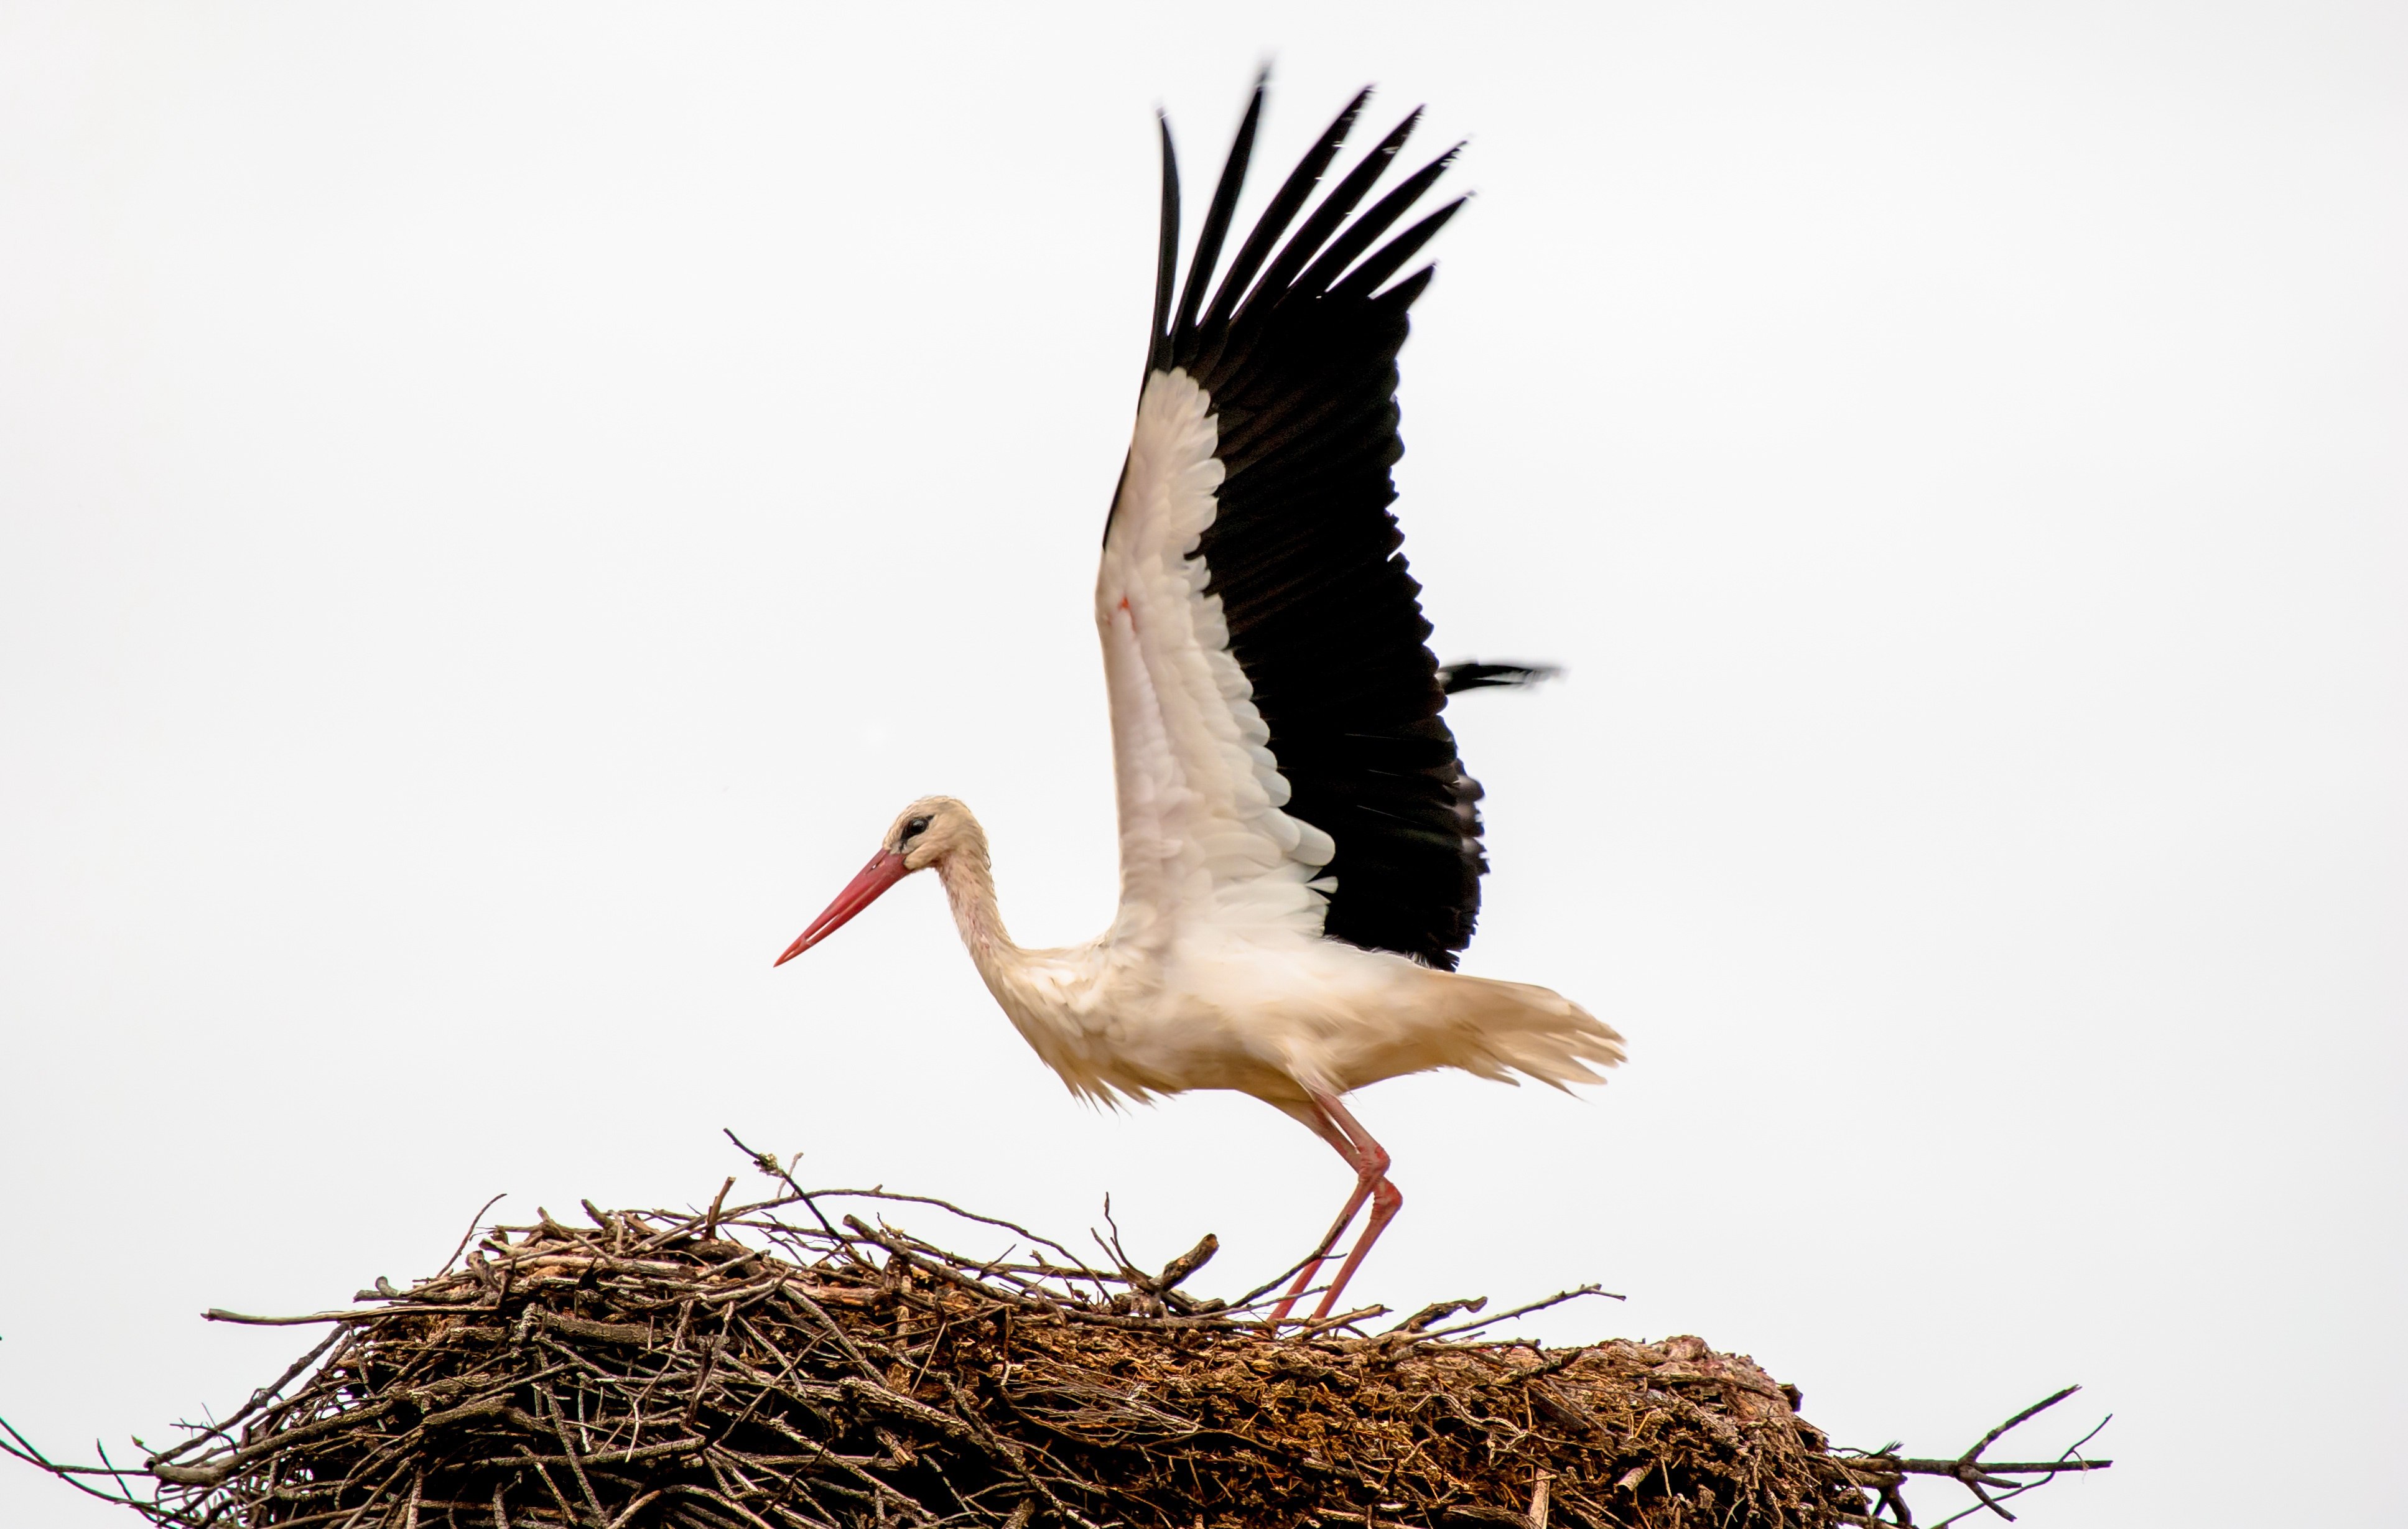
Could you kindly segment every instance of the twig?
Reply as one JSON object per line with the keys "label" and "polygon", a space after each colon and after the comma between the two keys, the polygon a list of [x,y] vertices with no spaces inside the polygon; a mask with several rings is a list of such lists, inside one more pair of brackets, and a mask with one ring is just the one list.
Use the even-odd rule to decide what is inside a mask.
{"label": "twig", "polygon": [[714,1197],[704,1218],[702,1232],[702,1238],[707,1241],[715,1239],[722,1209],[727,1193],[734,1186],[736,1181],[733,1176],[728,1176]]}
{"label": "twig", "polygon": [[1550,1296],[1455,1326],[1432,1330],[1422,1336],[1435,1339],[1474,1332],[1521,1315],[1525,1315],[1589,1295],[1619,1301],[1627,1299],[1623,1294],[1604,1291],[1594,1283],[1557,1293]]}
{"label": "twig", "polygon": [[832,1198],[850,1197],[924,1205],[943,1210],[965,1221],[1010,1231],[1034,1245],[1051,1249],[1068,1262],[1066,1271],[1091,1277],[1098,1272],[1086,1269],[1073,1253],[1062,1244],[1035,1233],[1016,1222],[971,1211],[942,1198],[875,1189],[842,1189],[815,1191],[816,1195]]}
{"label": "twig", "polygon": [[249,1399],[224,1420],[203,1430],[180,1443],[147,1457],[144,1464],[146,1469],[178,1457],[214,1437],[222,1437],[233,1443],[229,1428],[275,1398],[283,1388],[346,1337],[349,1330],[339,1327],[298,1359],[272,1382],[254,1391]]}
{"label": "twig", "polygon": [[1896,1490],[1906,1477],[1925,1475],[1956,1479],[1974,1496],[1974,1504],[1936,1525],[1936,1529],[1985,1510],[2010,1522],[2016,1517],[2005,1509],[2003,1503],[2055,1479],[2058,1475],[2110,1468],[2114,1462],[2080,1459],[2077,1452],[2106,1426],[2105,1418],[2053,1461],[2001,1463],[1983,1459],[1985,1451],[2009,1432],[2077,1393],[2079,1385],[2068,1386],[2016,1413],[1986,1432],[1975,1444],[1953,1459],[1900,1457],[1893,1445],[1874,1453],[1846,1457],[1849,1465],[1899,1524],[1913,1523]]}
{"label": "twig", "polygon": [[829,1238],[840,1244],[843,1240],[820,1209],[812,1194],[805,1192],[775,1156],[751,1148],[730,1129],[723,1127],[723,1132],[735,1146],[749,1156],[761,1170],[785,1183],[795,1197],[808,1208]]}
{"label": "twig", "polygon": [[487,1213],[507,1195],[507,1191],[495,1194],[485,1203],[471,1220],[469,1225],[452,1252],[436,1277],[437,1280],[449,1273],[474,1238],[479,1226]]}

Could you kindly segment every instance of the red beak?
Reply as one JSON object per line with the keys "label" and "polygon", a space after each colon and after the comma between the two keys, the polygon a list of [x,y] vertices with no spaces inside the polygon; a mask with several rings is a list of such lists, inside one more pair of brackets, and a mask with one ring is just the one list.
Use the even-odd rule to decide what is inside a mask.
{"label": "red beak", "polygon": [[910,872],[904,856],[882,849],[772,965],[781,965],[811,948],[874,902],[883,893]]}

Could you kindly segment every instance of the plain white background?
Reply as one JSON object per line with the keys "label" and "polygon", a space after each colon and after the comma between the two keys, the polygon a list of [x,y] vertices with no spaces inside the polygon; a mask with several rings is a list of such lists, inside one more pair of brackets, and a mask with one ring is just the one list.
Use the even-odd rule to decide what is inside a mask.
{"label": "plain white background", "polygon": [[[311,1310],[438,1265],[476,1208],[690,1203],[740,1167],[720,1127],[802,1158],[806,1180],[916,1188],[1081,1236],[1105,1195],[1149,1260],[1220,1233],[1209,1290],[1263,1279],[1316,1236],[1347,1182],[1334,1156],[1259,1104],[1205,1095],[1121,1116],[1076,1106],[991,1008],[927,884],[913,881],[801,964],[768,965],[918,793],[962,794],[987,821],[1014,934],[1040,943],[1100,928],[1114,888],[1107,728],[1085,595],[1142,358],[1155,198],[1152,109],[1169,108],[1194,186],[1211,176],[1258,61],[1277,63],[1265,156],[1282,167],[1355,86],[1381,83],[1375,124],[1426,100],[1429,150],[1469,135],[1458,220],[1404,360],[1403,521],[1443,655],[1557,659],[1563,684],[1461,701],[1451,714],[1488,799],[1494,878],[1469,969],[1556,985],[1629,1035],[1630,1065],[1584,1099],[1433,1076],[1363,1094],[1410,1202],[1358,1288],[1396,1306],[1598,1280],[1630,1297],[1547,1318],[1547,1337],[1698,1332],[1795,1381],[1841,1441],[1946,1453],[2062,1382],[2089,1387],[2028,1441],[2052,1450],[2108,1409],[2114,1471],[2027,1500],[2036,1526],[2392,1522],[2402,1343],[2403,779],[2408,779],[2406,13],[2387,5],[914,7],[908,21],[838,22],[802,7],[1,5],[0,27],[0,1416],[68,1454],[235,1404],[309,1338],[200,1323],[200,1308]],[[19,1467],[0,1468],[0,1523],[127,1522]]]}

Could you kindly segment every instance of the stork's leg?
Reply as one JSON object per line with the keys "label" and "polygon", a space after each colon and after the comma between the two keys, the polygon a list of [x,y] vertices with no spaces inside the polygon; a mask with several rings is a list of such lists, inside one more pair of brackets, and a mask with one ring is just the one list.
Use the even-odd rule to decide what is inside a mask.
{"label": "stork's leg", "polygon": [[[1368,1170],[1374,1178],[1369,1186],[1370,1208],[1363,1232],[1317,1307],[1312,1319],[1317,1321],[1328,1315],[1378,1237],[1401,1207],[1402,1195],[1384,1176],[1391,1161],[1388,1153],[1335,1096],[1317,1097],[1314,1102],[1327,1114],[1363,1157],[1366,1167],[1358,1167],[1358,1176]],[[1357,1201],[1363,1190],[1358,1177]]]}
{"label": "stork's leg", "polygon": [[1374,1207],[1363,1237],[1346,1259],[1338,1277],[1315,1311],[1315,1320],[1327,1314],[1371,1244],[1401,1204],[1401,1195],[1383,1178],[1390,1161],[1387,1153],[1332,1094],[1312,1094],[1308,1107],[1293,1112],[1332,1146],[1357,1173],[1356,1185],[1333,1224],[1269,1318],[1274,1325],[1285,1318],[1369,1199]]}
{"label": "stork's leg", "polygon": [[1356,1147],[1315,1097],[1293,1114],[1336,1150],[1357,1174],[1357,1182],[1343,1207],[1269,1317],[1273,1326],[1284,1319],[1357,1215],[1377,1179],[1377,1171],[1369,1171]]}

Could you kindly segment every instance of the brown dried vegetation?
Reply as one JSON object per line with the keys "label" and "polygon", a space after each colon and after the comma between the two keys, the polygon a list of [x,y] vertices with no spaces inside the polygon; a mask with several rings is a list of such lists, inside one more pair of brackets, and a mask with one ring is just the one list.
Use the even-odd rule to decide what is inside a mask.
{"label": "brown dried vegetation", "polygon": [[487,1232],[466,1262],[402,1293],[380,1281],[357,1309],[308,1318],[217,1320],[334,1322],[334,1334],[229,1419],[127,1470],[42,1465],[167,1524],[752,1529],[1133,1524],[1175,1529],[1296,1524],[1577,1526],[1800,1525],[1889,1522],[1867,1494],[1896,1504],[1899,1460],[1836,1453],[1797,1413],[1798,1392],[1692,1336],[1555,1350],[1479,1336],[1478,1303],[1442,1303],[1383,1333],[1367,1332],[1368,1312],[1316,1330],[1270,1332],[1249,1306],[1193,1300],[1176,1288],[1214,1249],[1211,1238],[1158,1274],[1095,1267],[1024,1229],[970,1216],[1016,1237],[1015,1251],[982,1265],[850,1216],[839,1230],[792,1181],[775,1200],[693,1213],[589,1211],[591,1227],[539,1222]]}

